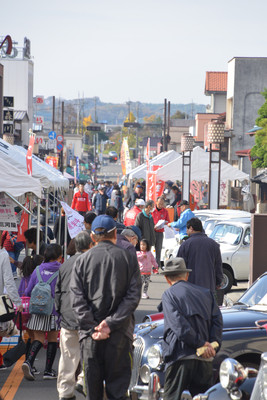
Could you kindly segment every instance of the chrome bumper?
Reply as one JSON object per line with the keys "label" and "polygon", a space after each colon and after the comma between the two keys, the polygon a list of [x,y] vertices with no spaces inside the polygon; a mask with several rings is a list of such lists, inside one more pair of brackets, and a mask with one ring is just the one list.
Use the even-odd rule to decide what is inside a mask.
{"label": "chrome bumper", "polygon": [[[148,385],[136,385],[131,389],[130,394],[130,399],[133,400],[163,400],[164,389],[165,388],[161,387],[160,380],[157,374],[158,373],[151,373],[149,378],[149,382]],[[192,398],[189,392],[188,391],[184,391],[182,395],[182,400],[192,400]]]}
{"label": "chrome bumper", "polygon": [[164,391],[160,384],[160,381],[158,376],[157,373],[151,373],[150,376],[148,385],[136,385],[131,389],[130,394],[130,398],[133,400],[163,400],[163,395]]}

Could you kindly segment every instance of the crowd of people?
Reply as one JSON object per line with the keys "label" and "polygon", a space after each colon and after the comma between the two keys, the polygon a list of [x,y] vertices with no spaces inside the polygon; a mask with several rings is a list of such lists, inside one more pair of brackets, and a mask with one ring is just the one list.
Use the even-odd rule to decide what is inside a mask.
{"label": "crowd of people", "polygon": [[[25,359],[22,368],[25,379],[34,380],[38,372],[33,364],[47,337],[46,362],[44,368],[43,379],[57,379],[57,389],[60,400],[75,399],[75,389],[84,394],[90,400],[103,400],[103,381],[108,399],[125,399],[131,375],[131,361],[134,324],[134,312],[141,298],[149,299],[148,292],[152,274],[164,274],[171,288],[164,294],[162,302],[165,318],[164,354],[167,367],[165,399],[175,398],[173,392],[194,386],[192,371],[203,370],[202,382],[207,386],[210,382],[210,365],[205,362],[215,356],[215,350],[209,345],[214,338],[220,345],[221,335],[221,319],[219,310],[214,301],[216,290],[222,284],[222,264],[219,246],[203,232],[201,221],[196,218],[187,201],[181,199],[179,186],[167,181],[163,194],[155,202],[151,200],[145,201],[145,182],[136,181],[132,187],[125,190],[116,183],[104,182],[95,185],[89,180],[85,185],[80,182],[75,189],[71,207],[84,217],[84,229],[73,239],[67,237],[67,259],[63,261],[65,210],[61,209],[46,243],[42,232],[33,227],[24,232],[26,248],[31,250],[31,254],[25,257],[20,268],[21,279],[18,291],[14,282],[15,270],[11,263],[18,261],[13,234],[1,232],[0,269],[0,294],[4,292],[4,287],[19,311],[22,311],[21,296],[35,298],[40,283],[50,288],[53,305],[50,313],[32,311],[27,322],[28,336]],[[181,244],[177,259],[162,265],[161,254],[165,225],[179,230]],[[200,344],[206,346],[203,358],[197,363],[192,355]],[[59,337],[61,351],[57,373],[53,368]],[[197,320],[185,315],[191,308],[199,316]],[[40,235],[39,254],[36,254],[37,235]],[[6,368],[0,353],[0,369]],[[186,310],[181,306],[186,302],[185,297],[189,299]],[[182,288],[182,292],[177,292],[177,287]],[[205,319],[205,327],[200,325]],[[174,214],[174,221],[169,217]],[[177,335],[177,328],[182,334]]]}

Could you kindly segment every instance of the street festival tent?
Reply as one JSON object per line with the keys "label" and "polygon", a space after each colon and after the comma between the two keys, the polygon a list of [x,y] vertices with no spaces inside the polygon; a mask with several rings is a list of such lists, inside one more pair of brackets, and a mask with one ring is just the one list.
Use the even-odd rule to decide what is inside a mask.
{"label": "street festival tent", "polygon": [[[198,146],[194,148],[191,154],[191,173],[190,180],[201,181],[209,182],[209,160],[210,154]],[[182,157],[181,155],[175,159],[156,171],[157,180],[161,180],[165,181],[169,180],[173,181],[177,180],[182,181]],[[228,180],[237,180],[241,181],[245,180],[249,180],[249,175],[221,160],[221,172],[220,179],[223,183]]]}
{"label": "street festival tent", "polygon": [[[179,157],[179,153],[173,150],[169,150],[171,151],[163,152],[161,153],[149,161],[150,166],[155,165],[165,165],[178,157]],[[139,179],[141,178],[146,179],[146,175],[147,167],[146,163],[143,163],[143,164],[139,166],[134,169],[129,173],[128,178],[131,179],[135,178]]]}
{"label": "street festival tent", "polygon": [[10,194],[15,197],[18,197],[28,192],[34,193],[37,197],[41,198],[41,192],[42,188],[40,182],[36,179],[21,170],[17,168],[13,165],[2,159],[0,154],[0,168],[1,172],[0,177],[0,192],[6,192]]}
{"label": "street festival tent", "polygon": [[[58,170],[47,163],[38,157],[36,155],[32,154],[32,161],[33,169],[37,169],[35,168],[38,167],[38,170],[43,169],[43,173],[45,171],[49,178],[49,176],[55,181],[54,189],[63,189],[68,190],[69,188],[69,182],[67,178],[63,176],[63,174]],[[14,148],[26,157],[27,151],[26,149],[20,146],[15,145]]]}
{"label": "street festival tent", "polygon": [[[32,160],[32,164],[33,168],[32,177],[39,180],[43,188],[50,189],[64,189],[68,190],[69,186],[68,179],[63,177],[61,173],[37,157],[33,155]],[[11,145],[2,139],[0,139],[0,158],[4,161],[9,162],[13,166],[26,173],[27,174],[26,160],[26,156],[27,150],[26,150],[19,146],[15,146]]]}

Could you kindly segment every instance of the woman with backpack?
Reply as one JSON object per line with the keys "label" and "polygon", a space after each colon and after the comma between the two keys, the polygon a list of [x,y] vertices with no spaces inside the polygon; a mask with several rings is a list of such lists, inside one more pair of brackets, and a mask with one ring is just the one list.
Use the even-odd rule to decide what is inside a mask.
{"label": "woman with backpack", "polygon": [[57,374],[52,368],[53,363],[56,355],[57,347],[57,341],[59,329],[58,319],[58,315],[55,310],[54,302],[55,292],[55,288],[59,269],[61,264],[62,254],[61,246],[57,244],[52,244],[47,246],[44,255],[44,262],[33,271],[28,285],[25,291],[25,295],[31,297],[30,304],[30,309],[31,315],[26,327],[33,331],[34,339],[32,343],[26,360],[22,365],[22,369],[24,376],[27,380],[34,380],[35,378],[32,367],[37,354],[44,344],[46,331],[48,341],[45,370],[43,377],[45,380],[57,378]]}

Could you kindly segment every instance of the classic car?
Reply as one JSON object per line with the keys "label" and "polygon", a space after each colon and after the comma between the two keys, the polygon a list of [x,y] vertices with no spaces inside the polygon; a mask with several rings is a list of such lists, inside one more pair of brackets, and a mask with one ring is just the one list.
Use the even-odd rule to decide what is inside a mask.
{"label": "classic car", "polygon": [[[193,400],[246,400],[250,399],[255,383],[258,372],[255,368],[246,368],[236,360],[230,358],[226,358],[221,364],[220,369],[220,383],[213,386],[203,394],[199,394],[193,397]],[[260,400],[260,397],[256,399]]]}
{"label": "classic car", "polygon": [[230,358],[223,361],[220,367],[220,383],[212,387],[205,393],[194,396],[193,400],[260,400],[267,400],[267,354],[266,352],[261,355],[261,362],[259,371],[252,368],[244,368],[244,366],[235,360]]}
{"label": "classic car", "polygon": [[[221,307],[223,318],[223,340],[222,345],[213,362],[214,374],[214,382],[218,381],[219,368],[222,361],[228,357],[235,358],[238,362],[242,363],[244,367],[259,368],[261,353],[266,351],[267,345],[267,272],[257,279],[253,284],[240,298],[232,307]],[[162,346],[164,326],[164,320],[161,314],[148,316],[149,320],[137,325],[135,329],[133,366],[129,390],[133,399],[162,399],[164,380],[164,364],[162,350]],[[155,397],[155,392],[158,397]]]}

